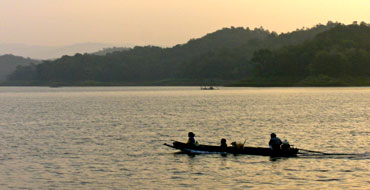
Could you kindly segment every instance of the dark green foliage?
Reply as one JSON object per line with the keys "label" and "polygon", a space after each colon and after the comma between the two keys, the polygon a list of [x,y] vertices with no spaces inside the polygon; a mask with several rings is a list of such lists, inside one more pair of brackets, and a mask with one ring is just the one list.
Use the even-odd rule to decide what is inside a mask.
{"label": "dark green foliage", "polygon": [[[323,81],[324,76],[335,78],[343,78],[363,76],[364,77],[370,77],[370,27],[365,24],[359,25],[337,25],[330,30],[319,34],[312,40],[299,45],[281,48],[274,51],[264,50],[260,50],[255,53],[252,60],[256,63],[255,69],[258,76],[299,77],[303,79],[308,76],[321,76],[319,81]],[[340,83],[344,85],[345,83]]]}
{"label": "dark green foliage", "polygon": [[36,65],[32,63],[29,65],[25,66],[19,65],[17,66],[15,71],[11,74],[8,77],[9,80],[29,81],[35,80],[34,79],[38,76],[36,76]]}
{"label": "dark green foliage", "polygon": [[350,66],[345,62],[347,62],[346,58],[343,54],[336,52],[331,52],[321,51],[316,53],[314,58],[310,64],[309,62],[310,72],[310,73],[318,75],[326,75],[332,77],[339,77],[347,75],[348,67],[346,66]]}

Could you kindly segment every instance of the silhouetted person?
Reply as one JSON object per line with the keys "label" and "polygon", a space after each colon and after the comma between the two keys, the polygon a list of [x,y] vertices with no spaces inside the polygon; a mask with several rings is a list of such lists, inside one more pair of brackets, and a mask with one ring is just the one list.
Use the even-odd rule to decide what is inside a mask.
{"label": "silhouetted person", "polygon": [[281,148],[283,150],[288,150],[290,147],[290,145],[288,141],[286,140],[285,139],[282,143]]}
{"label": "silhouetted person", "polygon": [[223,149],[226,149],[227,148],[227,144],[226,141],[227,143],[226,139],[222,138],[221,141],[221,145],[219,146]]}
{"label": "silhouetted person", "polygon": [[189,138],[188,139],[187,143],[185,144],[197,146],[198,144],[197,140],[196,142],[195,139],[195,134],[193,132],[189,132],[188,135]]}
{"label": "silhouetted person", "polygon": [[271,138],[269,142],[269,145],[272,150],[279,150],[280,148],[280,144],[281,146],[282,142],[278,137],[277,138],[275,133],[271,133]]}

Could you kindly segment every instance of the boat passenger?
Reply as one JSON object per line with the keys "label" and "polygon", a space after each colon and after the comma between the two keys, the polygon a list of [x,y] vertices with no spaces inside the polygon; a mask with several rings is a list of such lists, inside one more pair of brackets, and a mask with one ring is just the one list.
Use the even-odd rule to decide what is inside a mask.
{"label": "boat passenger", "polygon": [[195,140],[194,136],[195,138],[195,134],[193,132],[189,132],[188,135],[189,139],[188,137],[188,140],[186,144],[188,145],[192,145],[197,146],[198,144],[199,143]]}
{"label": "boat passenger", "polygon": [[227,142],[225,138],[223,138],[221,139],[221,143],[220,147],[223,148],[227,148],[227,143],[225,142]]}
{"label": "boat passenger", "polygon": [[275,150],[279,150],[280,148],[281,143],[282,145],[282,140],[281,142],[280,138],[277,137],[275,133],[271,133],[271,138],[269,142],[269,145],[270,149]]}
{"label": "boat passenger", "polygon": [[290,144],[289,143],[287,140],[285,140],[282,142],[281,149],[286,150],[290,148]]}

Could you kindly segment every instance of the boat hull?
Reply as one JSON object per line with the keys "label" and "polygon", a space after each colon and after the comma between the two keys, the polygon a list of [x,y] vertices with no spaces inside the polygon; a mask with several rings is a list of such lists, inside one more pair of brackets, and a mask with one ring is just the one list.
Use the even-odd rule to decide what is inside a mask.
{"label": "boat hull", "polygon": [[175,141],[174,140],[173,145],[164,144],[175,149],[181,150],[182,152],[189,153],[197,154],[206,153],[230,154],[236,154],[257,155],[265,156],[284,157],[292,157],[297,156],[298,152],[298,149],[294,148],[276,150],[276,151],[269,149],[271,148],[255,147],[244,147],[240,148],[232,147],[225,147],[206,145],[197,145],[199,146],[189,145],[181,142]]}

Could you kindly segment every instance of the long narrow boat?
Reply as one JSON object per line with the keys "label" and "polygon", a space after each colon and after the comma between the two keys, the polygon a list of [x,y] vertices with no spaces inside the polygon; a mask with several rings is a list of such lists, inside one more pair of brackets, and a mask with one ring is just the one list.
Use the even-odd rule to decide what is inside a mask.
{"label": "long narrow boat", "polygon": [[270,148],[256,147],[244,147],[240,148],[232,147],[224,147],[208,145],[197,145],[199,146],[189,145],[181,142],[175,141],[174,140],[173,145],[167,144],[163,144],[165,145],[172,148],[180,150],[185,153],[199,154],[204,153],[208,153],[229,154],[237,154],[258,155],[264,156],[283,157],[292,157],[297,156],[298,152],[298,148],[291,148],[276,150],[271,150]]}

